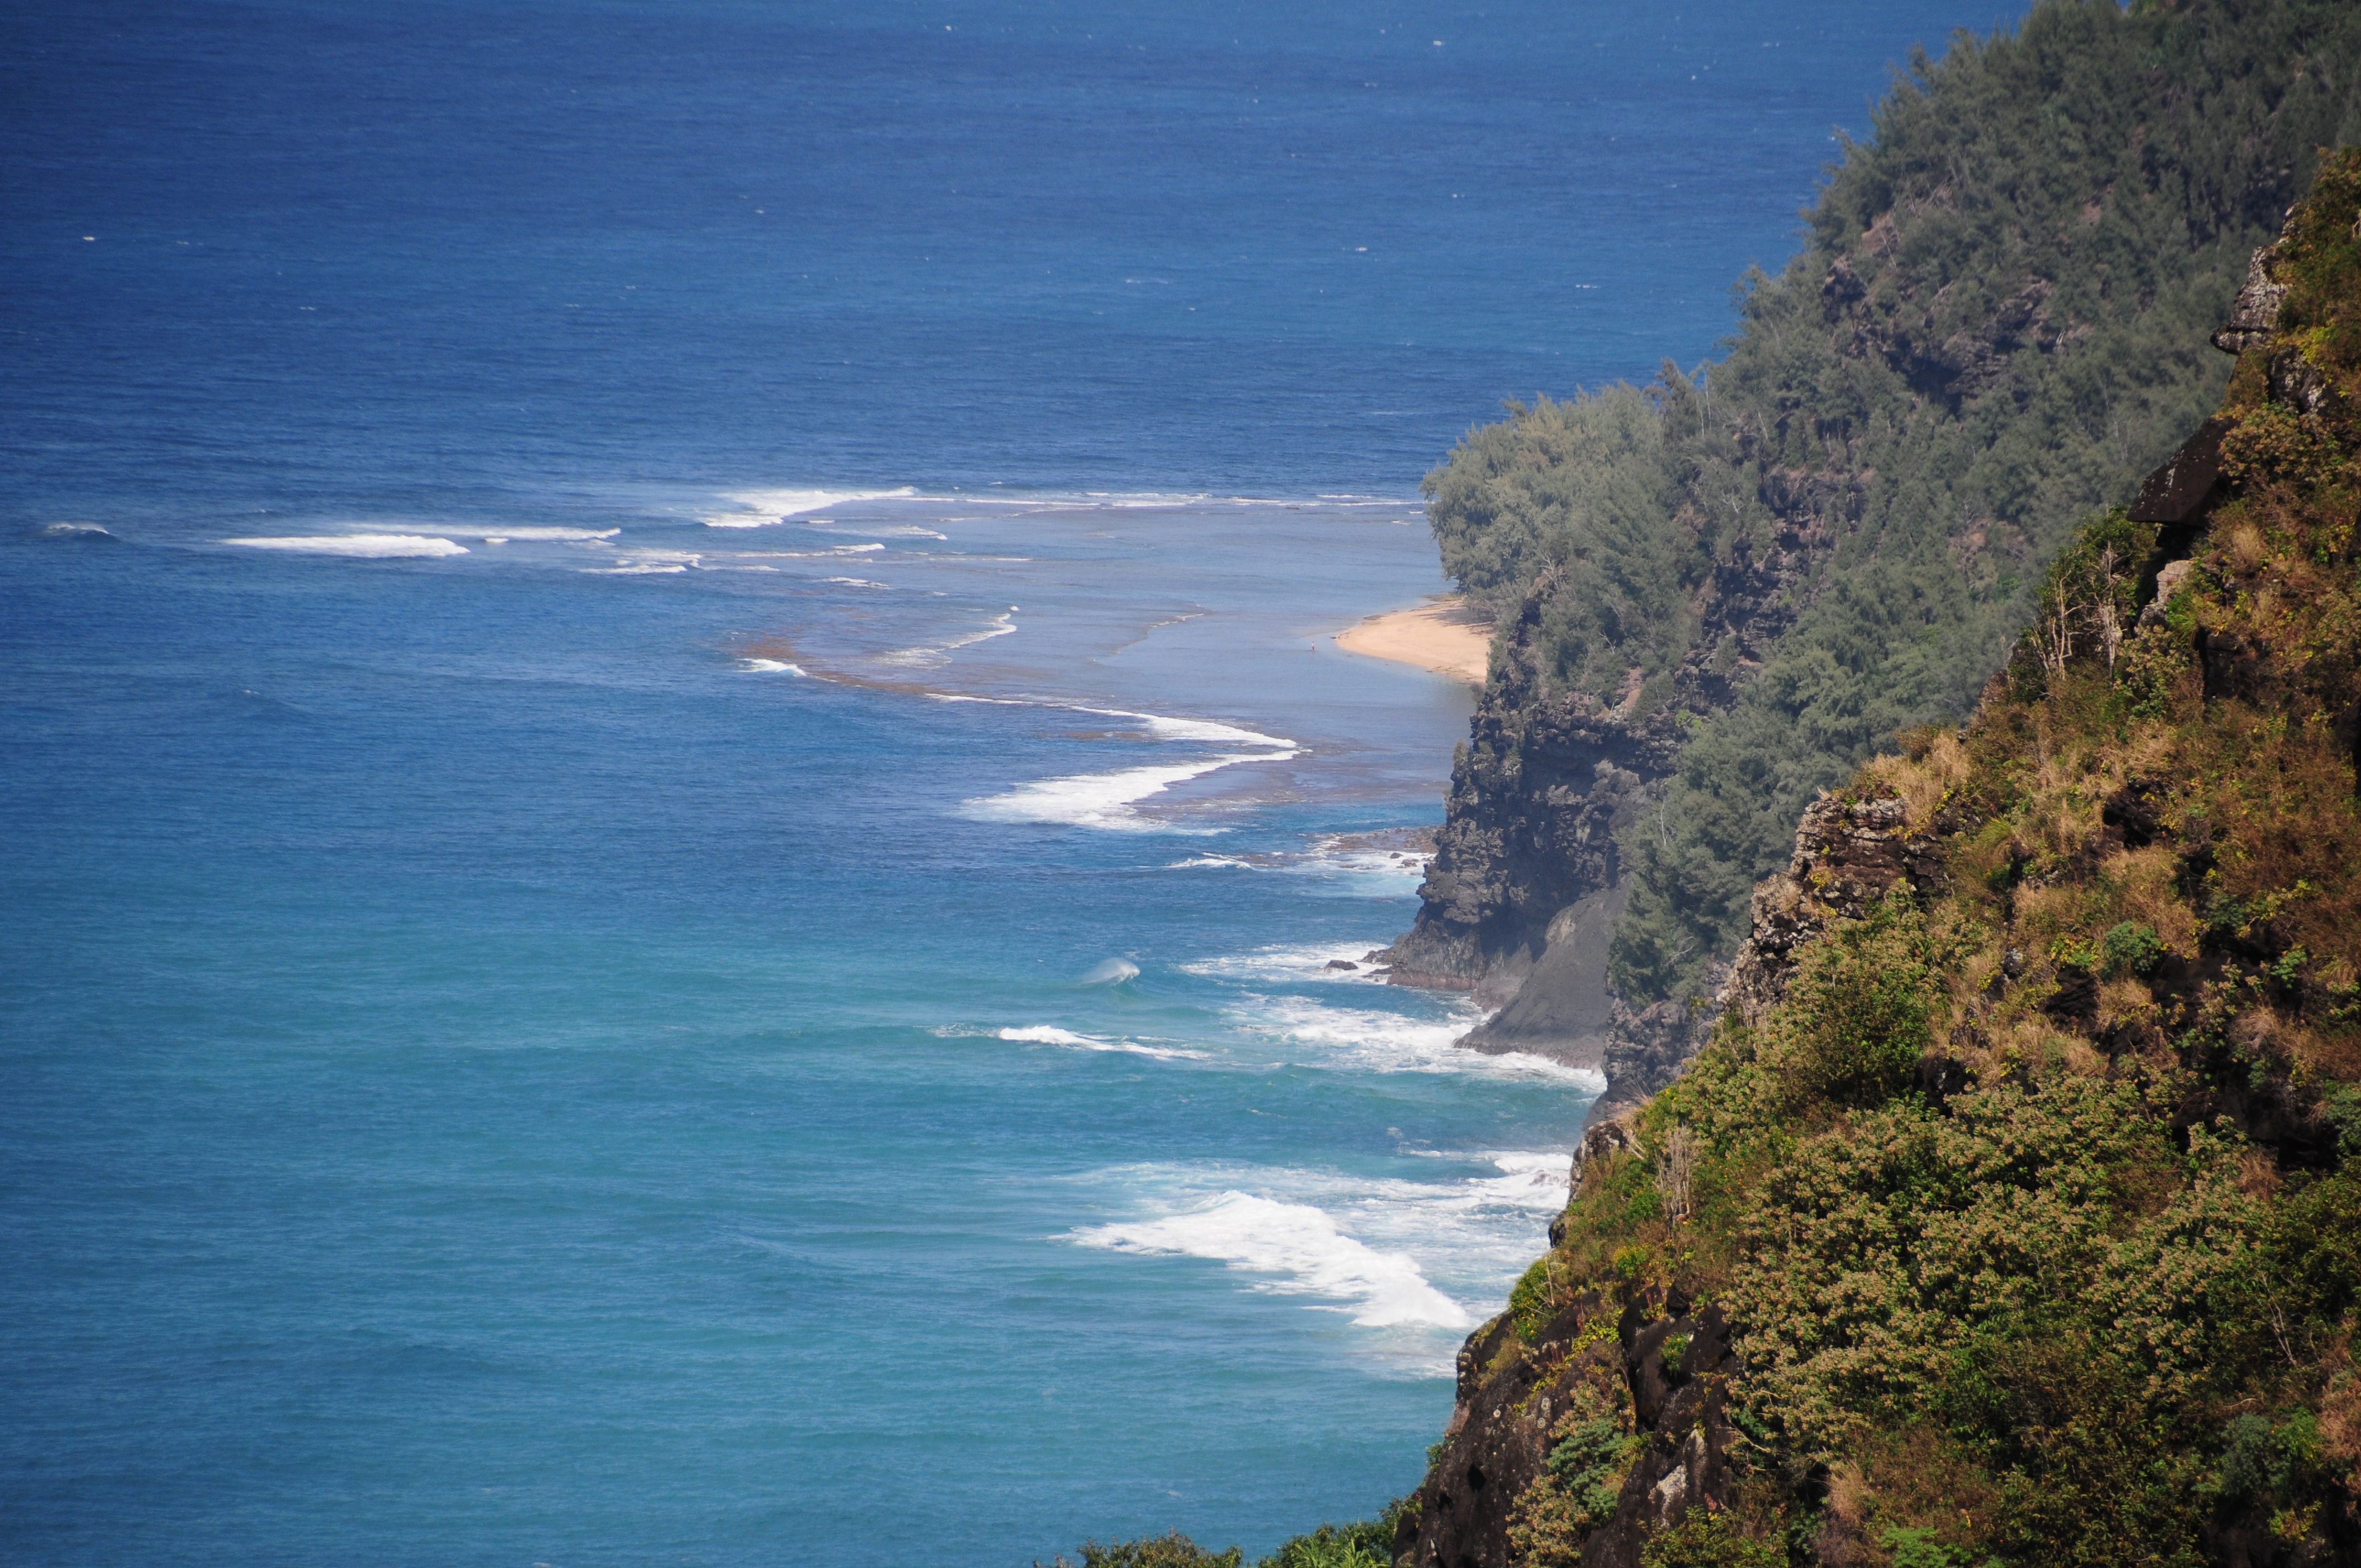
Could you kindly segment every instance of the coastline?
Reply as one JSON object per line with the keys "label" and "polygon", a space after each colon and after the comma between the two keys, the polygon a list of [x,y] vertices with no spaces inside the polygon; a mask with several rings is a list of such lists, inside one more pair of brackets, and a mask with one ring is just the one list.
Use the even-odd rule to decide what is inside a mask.
{"label": "coastline", "polygon": [[1461,594],[1432,595],[1425,604],[1369,617],[1334,636],[1334,644],[1347,652],[1413,665],[1479,687],[1486,677],[1493,626],[1466,607]]}

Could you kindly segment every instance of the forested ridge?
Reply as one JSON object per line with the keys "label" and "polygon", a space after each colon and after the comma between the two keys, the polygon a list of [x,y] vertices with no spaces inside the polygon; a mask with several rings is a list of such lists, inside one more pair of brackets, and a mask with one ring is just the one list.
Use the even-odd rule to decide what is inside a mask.
{"label": "forested ridge", "polygon": [[[1743,931],[1749,889],[1781,862],[1803,806],[1901,729],[1963,711],[2027,617],[2042,565],[2090,509],[2121,501],[2219,397],[2228,365],[2205,344],[2260,244],[2312,175],[2317,148],[2361,133],[2361,8],[2315,0],[2213,0],[2120,9],[2104,0],[2044,0],[2013,33],[1957,40],[1940,63],[1916,55],[1807,214],[1803,247],[1782,272],[1741,280],[1740,329],[1717,362],[1557,401],[1543,399],[1471,433],[1424,484],[1446,572],[1500,618],[1512,672],[1497,661],[1493,708],[1579,713],[1649,743],[1623,762],[1652,782],[1644,808],[1614,812],[1617,867],[1631,893],[1610,951],[1613,981],[1633,1005],[1696,990]],[[1548,858],[1547,829],[1477,836],[1447,829],[1422,925],[1499,922],[1501,898],[1467,893],[1482,859]],[[1526,784],[1514,719],[1488,740],[1483,718],[1454,785],[1454,811]]]}
{"label": "forested ridge", "polygon": [[2253,274],[2220,341],[2242,350],[2223,401],[2137,501],[2089,517],[2033,587],[2031,620],[1965,727],[1916,729],[1806,811],[1788,868],[1760,888],[1714,1037],[1676,1082],[1587,1135],[1574,1197],[1552,1245],[1461,1356],[1458,1408],[1423,1488],[1400,1513],[1396,1558],[1420,1568],[1901,1568],[2145,1564],[2294,1568],[2361,1557],[2361,149],[2339,152]]}

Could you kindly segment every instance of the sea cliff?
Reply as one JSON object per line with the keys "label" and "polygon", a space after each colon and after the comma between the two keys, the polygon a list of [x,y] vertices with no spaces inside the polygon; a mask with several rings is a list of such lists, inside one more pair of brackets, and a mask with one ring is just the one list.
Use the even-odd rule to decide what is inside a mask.
{"label": "sea cliff", "polygon": [[1786,870],[1759,883],[1708,1042],[1669,1086],[1593,1124],[1574,1160],[1575,1193],[1544,1255],[1460,1354],[1455,1409],[1423,1486],[1399,1516],[1396,1562],[1422,1568],[1703,1568],[1708,1564],[2323,1563],[2361,1561],[2361,153],[2343,153],[2254,264],[2217,344],[2238,356],[2224,403],[2140,489],[2136,502],[2089,520],[2042,579],[2035,619],[1963,727],[1918,729],[1805,812]]}
{"label": "sea cliff", "polygon": [[2345,10],[2224,1],[2130,8],[2051,0],[2012,34],[1959,43],[1939,65],[1920,58],[1879,111],[1875,139],[1851,147],[1807,219],[1804,247],[1780,275],[1750,277],[1727,357],[1697,370],[1525,408],[1471,434],[1425,485],[1445,568],[1504,628],[1449,793],[1416,924],[1381,956],[1396,983],[1463,989],[1498,1013],[1465,1042],[1476,1049],[1536,1051],[1607,1072],[1601,1115],[1661,1088],[1704,1038],[1761,879],[1780,867],[1803,809],[1903,729],[1960,720],[2031,612],[2041,568],[2092,510],[2125,500],[2221,398],[2229,363],[2206,345],[2246,279],[2248,259],[2311,177],[2317,148],[2361,128],[2361,17]]}

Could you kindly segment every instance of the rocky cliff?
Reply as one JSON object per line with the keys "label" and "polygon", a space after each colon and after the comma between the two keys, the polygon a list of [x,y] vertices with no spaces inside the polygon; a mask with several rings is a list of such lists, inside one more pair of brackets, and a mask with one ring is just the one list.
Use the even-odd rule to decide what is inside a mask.
{"label": "rocky cliff", "polygon": [[2241,356],[2228,399],[2123,510],[2090,523],[2044,582],[2038,617],[1965,728],[1921,730],[1805,812],[1788,868],[1761,883],[1709,1029],[1686,1017],[1660,1032],[1707,1048],[1660,1093],[1625,1096],[1587,1129],[1551,1249],[1461,1353],[1455,1410],[1424,1484],[1399,1518],[1396,1563],[1420,1568],[2177,1563],[2279,1568],[2361,1561],[2361,155],[2345,156],[2256,265],[2220,344]]}
{"label": "rocky cliff", "polygon": [[[1430,514],[1448,572],[1496,610],[1509,632],[1449,786],[1447,816],[1414,927],[1385,954],[1398,982],[1464,989],[1501,1012],[1469,1046],[1541,1051],[1606,1069],[1626,1099],[1660,1085],[1690,1048],[1694,1003],[1727,979],[1713,964],[1743,937],[1751,883],[1782,858],[1797,813],[1901,729],[1964,714],[2023,624],[2038,569],[2091,510],[2122,499],[2219,400],[2224,365],[2205,345],[2255,247],[2301,188],[2316,148],[2361,121],[2361,27],[2351,8],[2240,0],[2117,5],[2043,0],[2015,31],[1918,65],[1879,108],[1876,138],[1851,147],[1810,214],[1803,250],[1777,277],[1750,277],[1728,356],[1699,375],[1668,369],[1649,390],[1659,417],[1634,420],[1635,389],[1602,394],[1582,418],[1538,406],[1470,435],[1429,481]],[[2261,278],[2221,334],[2224,347],[2257,342],[2277,304]],[[1613,972],[1631,992],[1619,1006],[1599,989],[1601,926],[1615,927]]]}
{"label": "rocky cliff", "polygon": [[1699,715],[1722,708],[1791,620],[1815,551],[1829,537],[1823,510],[1842,504],[1823,484],[1781,475],[1775,491],[1784,510],[1765,549],[1742,541],[1696,590],[1698,631],[1664,693],[1648,694],[1634,668],[1619,702],[1552,687],[1543,630],[1545,610],[1565,584],[1564,568],[1543,569],[1508,623],[1499,658],[1479,698],[1467,743],[1455,752],[1444,815],[1413,928],[1380,956],[1394,983],[1471,991],[1481,1003],[1506,1011],[1466,1043],[1482,1050],[1534,1050],[1585,1065],[1598,1065],[1611,1035],[1605,976],[1605,941],[1620,907],[1621,868],[1617,839],[1653,802]]}

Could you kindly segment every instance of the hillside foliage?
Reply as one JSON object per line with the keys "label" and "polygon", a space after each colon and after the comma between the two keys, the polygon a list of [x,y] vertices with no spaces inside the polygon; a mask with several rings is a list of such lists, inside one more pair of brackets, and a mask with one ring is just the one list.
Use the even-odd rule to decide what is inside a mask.
{"label": "hillside foliage", "polygon": [[[1715,1376],[1731,1427],[1728,1503],[1651,1534],[1643,1563],[2171,1564],[2353,1562],[2361,1543],[2361,151],[2334,155],[2279,250],[2279,340],[2242,357],[2224,404],[2233,479],[2188,561],[2165,573],[2155,532],[2115,510],[2090,518],[2032,589],[2037,613],[1964,728],[1920,729],[1849,779],[1842,801],[1879,804],[1935,866],[1796,949],[1779,999],[1749,1018],[1734,1007],[1686,1074],[1641,1110],[1629,1146],[1586,1167],[1558,1247],[1531,1273],[1520,1331],[1562,1313],[1626,1325],[1664,1310],[1725,1314],[1731,1354]],[[1628,1407],[1568,1400],[1550,1436],[1585,1486],[1544,1475],[1521,1497],[1515,1561],[1572,1563],[1635,1453]]]}
{"label": "hillside foliage", "polygon": [[2311,174],[2315,149],[2361,134],[2361,9],[2324,0],[2144,0],[2126,13],[2106,0],[2042,0],[2013,33],[1958,40],[1939,63],[1916,56],[1807,214],[1803,248],[1776,277],[1753,272],[1741,285],[1741,325],[1724,357],[1692,373],[1511,408],[1507,421],[1474,431],[1424,484],[1446,572],[1506,621],[1538,593],[1538,662],[1557,691],[1585,693],[1640,723],[1669,706],[1689,715],[1690,735],[1661,803],[1620,841],[1631,900],[1613,945],[1613,978],[1633,1002],[1680,993],[1741,935],[1751,884],[1781,862],[1801,806],[1905,727],[1962,713],[2031,614],[2043,564],[2091,510],[2121,501],[2221,396],[2226,367],[2205,345],[2258,245]]}

